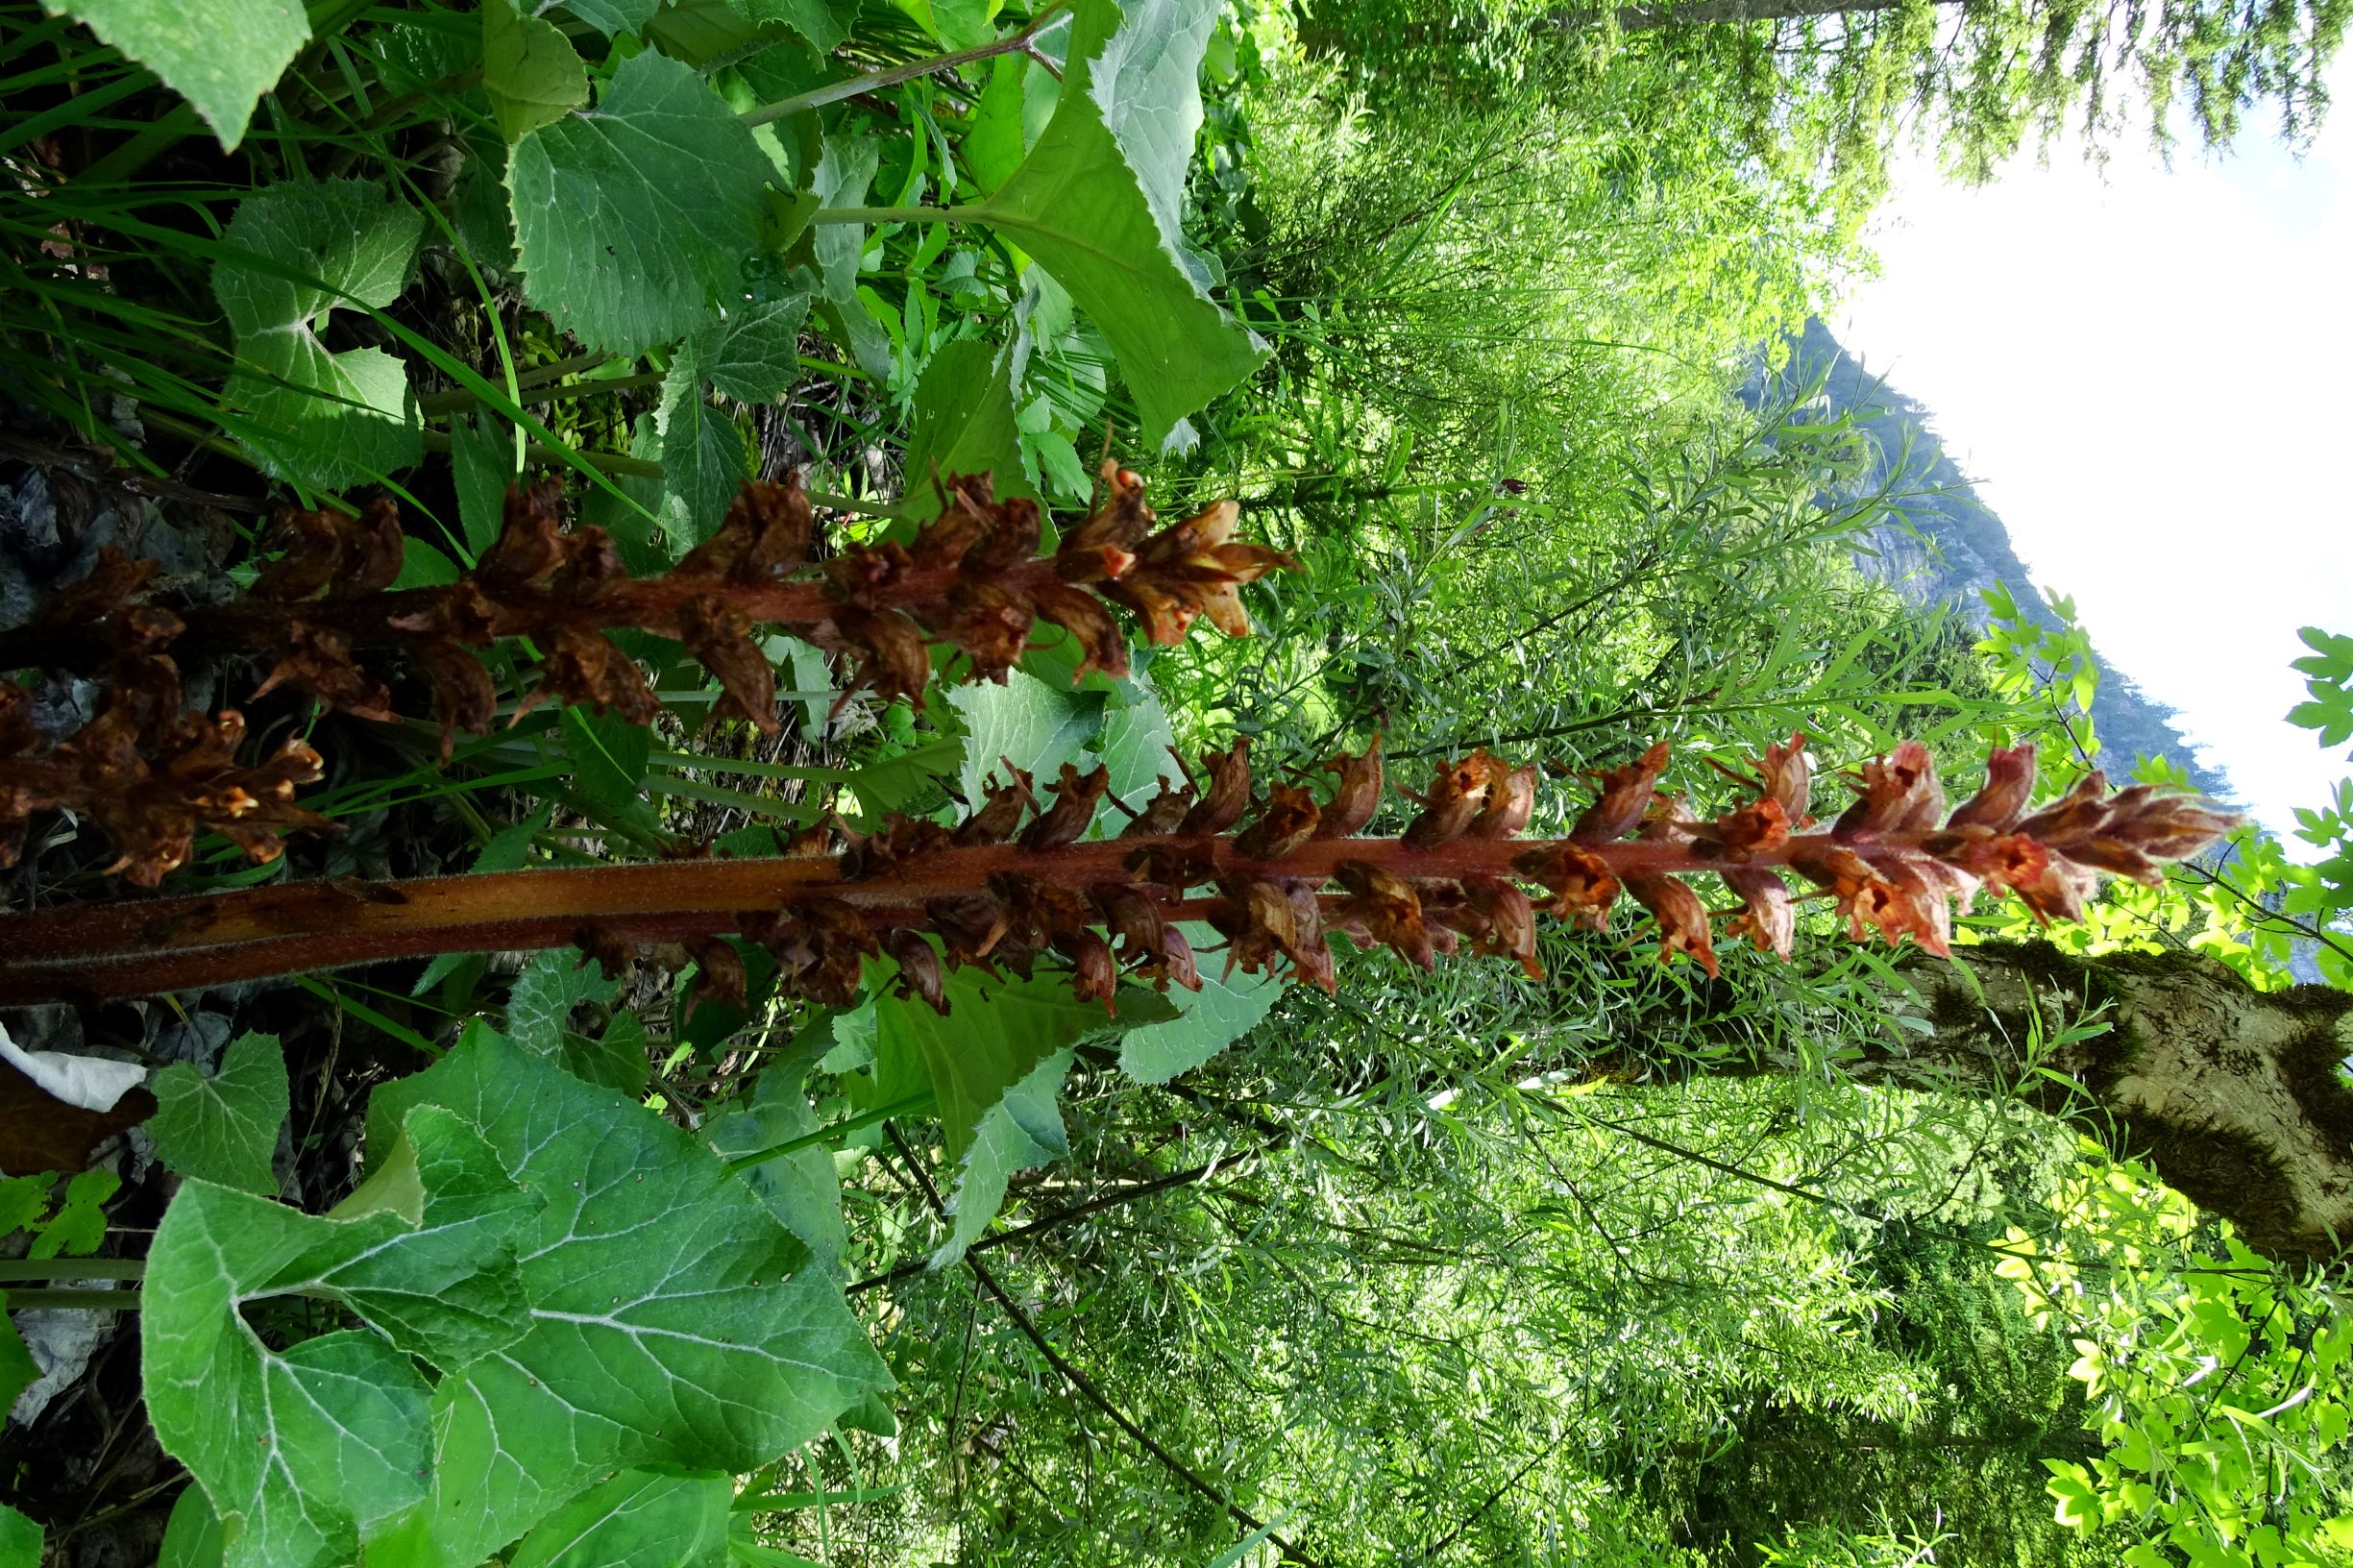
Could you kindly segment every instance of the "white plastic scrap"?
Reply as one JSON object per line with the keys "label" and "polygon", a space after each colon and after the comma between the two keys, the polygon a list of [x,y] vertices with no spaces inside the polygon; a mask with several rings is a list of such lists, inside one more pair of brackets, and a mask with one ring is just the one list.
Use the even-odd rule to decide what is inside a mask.
{"label": "white plastic scrap", "polygon": [[148,1075],[144,1064],[48,1051],[26,1051],[16,1045],[4,1025],[0,1023],[0,1059],[11,1063],[45,1091],[62,1102],[101,1114],[111,1111],[120,1098]]}

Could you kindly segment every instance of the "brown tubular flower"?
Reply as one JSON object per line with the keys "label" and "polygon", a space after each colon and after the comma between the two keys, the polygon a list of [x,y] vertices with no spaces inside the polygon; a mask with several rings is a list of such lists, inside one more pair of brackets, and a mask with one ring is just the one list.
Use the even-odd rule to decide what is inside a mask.
{"label": "brown tubular flower", "polygon": [[[1284,784],[1254,803],[1245,745],[1208,754],[1203,796],[1170,786],[1117,838],[1090,838],[1108,780],[1068,767],[1042,807],[1017,772],[958,825],[895,818],[870,837],[820,829],[782,859],[710,859],[443,879],[423,898],[398,885],[286,884],[120,908],[98,904],[0,918],[0,1003],[145,993],[400,954],[559,944],[595,930],[601,956],[733,932],[769,948],[784,994],[846,1006],[860,993],[867,960],[888,952],[907,992],[944,1006],[946,968],[1066,968],[1081,994],[1110,1004],[1122,978],[1191,988],[1200,978],[1179,920],[1204,920],[1223,937],[1224,967],[1335,989],[1334,931],[1425,968],[1466,945],[1540,974],[1532,883],[1552,915],[1605,931],[1622,890],[1655,922],[1661,959],[1684,955],[1712,974],[1721,961],[1694,876],[1719,875],[1743,902],[1724,933],[1785,957],[1797,923],[1785,868],[1828,891],[1850,936],[1948,950],[1954,914],[1980,887],[2016,894],[2044,919],[2075,915],[2101,874],[2143,875],[2211,842],[2236,821],[2195,799],[2086,779],[2041,812],[1970,804],[1941,824],[1927,815],[1934,778],[1918,747],[1900,747],[1861,772],[1864,828],[1751,834],[1736,851],[1725,823],[1802,818],[1804,763],[1797,740],[1741,778],[1753,795],[1702,823],[1677,795],[1659,796],[1664,748],[1607,774],[1572,838],[1526,843],[1471,832],[1519,771],[1484,754],[1446,770],[1421,804],[1466,830],[1385,839],[1320,836],[1330,817]],[[159,876],[199,823],[235,830],[256,853],[276,843],[265,830],[317,759],[295,746],[260,770],[234,767],[235,725],[179,721],[176,675],[137,665],[84,737],[48,749],[30,726],[22,695],[0,699],[0,831],[20,830],[28,802],[61,801],[98,817],[122,841],[135,875]],[[2014,794],[2032,758],[2015,751],[1998,760],[1993,788]],[[157,740],[167,742],[168,766],[151,766]]]}
{"label": "brown tubular flower", "polygon": [[1668,746],[1662,742],[1650,747],[1633,763],[1600,773],[1598,797],[1577,821],[1570,836],[1579,843],[1605,843],[1624,837],[1640,825],[1669,757]]}
{"label": "brown tubular flower", "polygon": [[[483,732],[497,710],[497,692],[475,651],[508,637],[528,637],[541,651],[537,683],[516,706],[517,717],[552,698],[651,723],[661,704],[636,663],[606,634],[625,628],[678,640],[721,683],[720,713],[774,734],[774,679],[754,628],[775,625],[846,661],[846,686],[920,703],[939,665],[958,678],[1001,679],[1030,648],[1041,619],[1074,639],[1080,671],[1124,674],[1130,662],[1113,603],[1135,610],[1154,643],[1178,643],[1198,617],[1236,636],[1250,630],[1238,595],[1244,584],[1295,564],[1287,554],[1233,539],[1238,510],[1229,502],[1160,527],[1136,475],[1110,464],[1102,502],[1042,557],[1042,517],[1032,501],[995,497],[987,476],[947,477],[942,511],[905,542],[841,543],[819,572],[807,567],[818,520],[798,478],[745,485],[717,531],[662,576],[632,579],[603,529],[566,527],[561,487],[545,480],[509,491],[499,536],[455,584],[391,592],[404,540],[396,507],[380,499],[356,517],[334,510],[282,512],[269,537],[278,554],[244,601],[175,613],[140,602],[156,568],[110,551],[22,631],[0,634],[0,668],[160,653],[176,642],[257,657],[268,672],[257,696],[285,686],[361,718],[393,719],[392,691],[372,656],[399,651],[431,693],[447,758],[456,731]],[[1211,832],[1223,832],[1246,803],[1245,795]]]}
{"label": "brown tubular flower", "polygon": [[296,789],[322,777],[322,758],[307,744],[290,736],[257,767],[238,762],[247,728],[239,712],[226,708],[211,718],[182,712],[179,674],[166,657],[127,661],[88,723],[64,742],[49,747],[32,726],[28,695],[12,684],[0,684],[0,870],[15,865],[25,841],[28,818],[34,810],[60,806],[99,825],[119,855],[110,871],[118,871],[135,886],[151,888],[188,861],[197,831],[216,831],[256,861],[271,861],[282,851],[281,834],[297,828],[333,831],[332,821],[292,803]]}
{"label": "brown tubular flower", "polygon": [[1319,839],[1345,838],[1360,832],[1378,811],[1385,783],[1381,737],[1376,733],[1363,753],[1353,756],[1341,752],[1325,761],[1320,767],[1338,775],[1332,801],[1321,810],[1314,836]]}

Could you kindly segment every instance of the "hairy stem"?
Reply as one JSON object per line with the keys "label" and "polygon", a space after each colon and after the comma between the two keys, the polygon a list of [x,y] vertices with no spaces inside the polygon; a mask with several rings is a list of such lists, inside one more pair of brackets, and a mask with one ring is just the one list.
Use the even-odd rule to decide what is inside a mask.
{"label": "hairy stem", "polygon": [[[993,874],[1016,872],[1071,888],[1131,881],[1130,857],[1158,850],[1192,855],[1203,869],[1198,879],[1270,878],[1321,884],[1343,863],[1361,862],[1414,879],[1510,878],[1515,858],[1550,847],[1545,841],[1462,839],[1422,849],[1396,839],[1339,839],[1311,842],[1278,861],[1249,860],[1228,839],[1167,837],[1095,841],[1038,851],[1011,844],[949,848],[857,880],[831,855],[565,868],[386,882],[346,878],[268,886],[196,896],[73,906],[0,917],[0,1005],[102,1001],[438,953],[565,946],[588,926],[633,944],[686,942],[738,930],[741,913],[786,908],[817,898],[839,900],[879,920],[917,919],[928,900],[986,890]],[[1683,844],[1637,841],[1580,845],[1618,876],[1674,874],[1721,869]],[[1827,833],[1797,836],[1745,863],[1761,869],[1834,848],[1854,848],[1867,862],[1895,864],[1918,852],[1919,835],[1892,835],[1867,845],[1844,845]],[[1181,901],[1168,913],[1189,918],[1200,910]]]}

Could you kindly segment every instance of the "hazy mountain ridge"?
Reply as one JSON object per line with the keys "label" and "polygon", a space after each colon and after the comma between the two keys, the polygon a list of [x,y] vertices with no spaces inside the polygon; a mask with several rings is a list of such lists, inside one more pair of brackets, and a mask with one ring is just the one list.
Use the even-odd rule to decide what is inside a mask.
{"label": "hazy mountain ridge", "polygon": [[[1858,427],[1879,454],[1871,483],[1892,474],[1902,478],[1895,507],[1910,527],[1892,522],[1872,527],[1856,563],[1919,604],[1948,603],[1979,627],[1988,620],[1978,590],[2005,582],[2022,609],[2047,625],[2057,625],[2001,522],[1940,446],[1929,408],[1870,373],[1817,318],[1792,345],[1788,368],[1777,378],[1757,377],[1745,394],[1753,406],[1774,387],[1825,375],[1820,404],[1831,414],[1877,409],[1879,417],[1858,421]],[[2092,715],[2107,755],[2118,760],[2161,753],[2185,769],[2200,790],[2220,800],[2235,798],[2226,775],[2200,763],[2174,726],[2174,710],[2150,698],[2094,649],[2100,681]]]}

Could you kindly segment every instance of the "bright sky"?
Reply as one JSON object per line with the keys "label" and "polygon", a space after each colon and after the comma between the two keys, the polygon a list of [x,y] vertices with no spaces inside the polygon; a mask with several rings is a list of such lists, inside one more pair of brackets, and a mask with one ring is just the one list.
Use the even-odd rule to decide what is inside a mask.
{"label": "bright sky", "polygon": [[2339,111],[2304,160],[2253,138],[2225,162],[2184,151],[2169,173],[2138,145],[2120,148],[2103,178],[2062,151],[2046,169],[2024,162],[1989,188],[1947,186],[1925,164],[1900,178],[1878,241],[1882,277],[1857,287],[1834,330],[1872,371],[1931,409],[1947,450],[2003,520],[2037,584],[2071,594],[2098,649],[2153,698],[2181,710],[2177,725],[2269,827],[2285,836],[2295,805],[2319,806],[2353,766],[2282,717],[2305,693],[2289,661],[2303,654],[2298,626],[2353,632],[2353,72],[2339,71]]}

